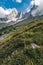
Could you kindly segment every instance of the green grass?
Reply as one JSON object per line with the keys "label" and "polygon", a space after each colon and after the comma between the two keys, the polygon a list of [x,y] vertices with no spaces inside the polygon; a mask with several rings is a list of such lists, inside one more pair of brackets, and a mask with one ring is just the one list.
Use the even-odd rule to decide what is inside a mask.
{"label": "green grass", "polygon": [[[8,35],[5,39],[0,41],[0,65],[43,65],[43,19],[39,20],[38,20],[34,22],[32,22],[26,25],[18,30],[17,30],[14,32]],[[34,43],[40,46],[40,48],[34,48],[34,50],[31,46],[32,43]],[[27,21],[26,20],[26,22],[27,22]]]}

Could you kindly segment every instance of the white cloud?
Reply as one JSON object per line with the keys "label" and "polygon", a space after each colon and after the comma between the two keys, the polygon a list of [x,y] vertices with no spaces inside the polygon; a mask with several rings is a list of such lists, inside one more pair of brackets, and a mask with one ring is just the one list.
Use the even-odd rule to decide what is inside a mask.
{"label": "white cloud", "polygon": [[0,8],[0,18],[6,17],[5,16],[5,11],[1,6]]}
{"label": "white cloud", "polygon": [[31,1],[29,7],[28,5],[24,3],[25,9],[26,7],[26,12],[30,12],[31,10],[32,7],[33,9],[34,1],[33,0]]}
{"label": "white cloud", "polygon": [[35,0],[32,0],[30,3],[30,7],[32,8],[35,2],[33,1]]}
{"label": "white cloud", "polygon": [[[34,2],[34,5],[38,7],[34,9],[33,9],[31,13],[33,16],[42,15],[43,13],[43,0],[33,0],[30,2]],[[33,5],[33,4],[32,3],[32,5]]]}
{"label": "white cloud", "polygon": [[26,10],[27,13],[30,12],[30,8],[28,7]]}
{"label": "white cloud", "polygon": [[21,3],[23,1],[21,0],[16,0],[16,2]]}
{"label": "white cloud", "polygon": [[5,9],[1,7],[0,8],[0,18],[2,18],[9,14],[10,14],[11,10],[12,9]]}
{"label": "white cloud", "polygon": [[18,12],[16,8],[11,8],[13,9],[8,8],[10,9],[5,9],[2,7],[0,7],[0,18],[3,18],[7,16],[5,15],[8,15],[12,12],[14,11],[14,14],[17,14]]}

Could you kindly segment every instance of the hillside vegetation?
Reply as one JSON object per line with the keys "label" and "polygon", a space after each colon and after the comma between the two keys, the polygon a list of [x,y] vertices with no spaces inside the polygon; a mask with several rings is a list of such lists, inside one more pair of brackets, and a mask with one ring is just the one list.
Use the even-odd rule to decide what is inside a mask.
{"label": "hillside vegetation", "polygon": [[34,21],[36,21],[42,19],[43,19],[43,16],[38,16],[40,17],[29,17],[29,18],[22,21],[15,24],[12,22],[12,25],[10,25],[11,22],[6,24],[4,23],[0,23],[0,36],[2,36],[4,34],[8,34],[12,32],[14,32],[19,29],[20,29],[26,25]]}
{"label": "hillside vegetation", "polygon": [[[26,25],[20,29],[19,29],[14,32],[13,32],[6,37],[5,39],[0,41],[0,65],[43,65],[43,19],[39,19],[41,20],[37,20]],[[36,44],[37,46],[34,48],[33,49],[32,44]],[[26,22],[27,22],[27,21],[26,20]]]}

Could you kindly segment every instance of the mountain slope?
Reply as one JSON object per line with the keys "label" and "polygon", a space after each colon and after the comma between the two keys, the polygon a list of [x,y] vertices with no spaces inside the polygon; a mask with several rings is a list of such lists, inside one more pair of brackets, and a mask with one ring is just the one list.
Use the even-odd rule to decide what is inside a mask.
{"label": "mountain slope", "polygon": [[[4,40],[0,41],[0,65],[43,65],[43,19],[39,19],[41,20],[36,20],[36,21],[29,24],[23,27],[22,29],[18,30],[17,31],[12,33],[7,36]],[[33,47],[34,45],[34,49]]]}
{"label": "mountain slope", "polygon": [[[10,34],[8,33],[13,32],[19,29],[20,29],[26,25],[32,22],[34,22],[38,20],[43,19],[43,16],[39,16],[41,17],[30,17],[24,20],[21,20],[21,22],[16,22],[18,23],[14,22],[17,24],[11,23],[12,22],[5,24],[1,24],[0,22],[0,36],[4,34]],[[11,25],[10,26],[10,24],[11,24]]]}

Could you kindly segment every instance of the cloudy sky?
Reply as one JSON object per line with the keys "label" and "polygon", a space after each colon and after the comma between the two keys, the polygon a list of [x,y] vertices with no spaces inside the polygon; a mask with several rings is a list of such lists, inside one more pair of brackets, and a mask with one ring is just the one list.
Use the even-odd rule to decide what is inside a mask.
{"label": "cloudy sky", "polygon": [[7,8],[7,9],[10,8],[15,8],[19,11],[25,11],[26,9],[30,4],[31,0],[0,0],[0,7]]}
{"label": "cloudy sky", "polygon": [[15,8],[16,10],[17,8],[17,11],[29,12],[31,9],[31,7],[32,9],[34,5],[38,7],[36,9],[35,6],[31,13],[33,16],[42,15],[43,13],[43,0],[0,0],[0,15],[2,15],[2,12],[7,13],[9,13],[9,8],[11,12],[11,9]]}

